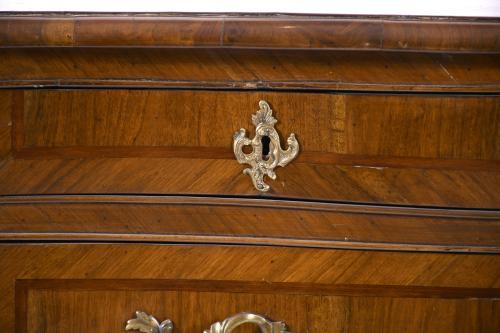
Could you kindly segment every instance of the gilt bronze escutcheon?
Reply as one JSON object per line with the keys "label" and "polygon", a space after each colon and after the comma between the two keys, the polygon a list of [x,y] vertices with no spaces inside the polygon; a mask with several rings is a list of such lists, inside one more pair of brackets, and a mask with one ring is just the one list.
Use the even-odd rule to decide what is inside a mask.
{"label": "gilt bronze escutcheon", "polygon": [[[266,101],[259,101],[260,108],[255,115],[252,115],[252,121],[256,128],[256,133],[254,138],[250,139],[246,137],[246,130],[242,128],[234,134],[233,148],[237,161],[241,164],[248,164],[252,167],[244,169],[243,173],[250,176],[254,185],[257,190],[264,192],[268,191],[271,187],[264,182],[264,176],[267,175],[272,179],[276,179],[276,175],[273,169],[277,166],[283,167],[296,157],[299,151],[299,144],[295,137],[294,133],[291,133],[287,140],[288,146],[286,150],[281,149],[281,145],[279,136],[274,126],[277,121],[272,115],[272,110]],[[248,154],[242,151],[244,146],[251,146],[254,150]]]}

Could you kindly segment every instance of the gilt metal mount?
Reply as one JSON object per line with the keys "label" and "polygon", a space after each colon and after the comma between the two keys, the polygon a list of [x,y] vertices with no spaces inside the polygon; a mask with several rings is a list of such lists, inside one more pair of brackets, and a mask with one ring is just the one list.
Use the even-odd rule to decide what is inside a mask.
{"label": "gilt metal mount", "polygon": [[[241,164],[248,164],[252,167],[244,169],[243,173],[250,176],[254,185],[257,190],[265,192],[271,188],[264,181],[264,176],[267,175],[272,179],[276,179],[276,175],[273,169],[277,166],[283,167],[296,157],[299,151],[299,144],[295,137],[294,133],[291,133],[287,140],[288,146],[286,150],[281,149],[281,145],[279,136],[274,126],[277,121],[272,115],[272,110],[266,101],[259,101],[260,108],[255,115],[252,115],[252,121],[256,128],[256,133],[254,138],[250,139],[246,137],[246,130],[242,128],[234,134],[233,148],[237,161]],[[263,138],[268,138],[269,144],[268,152],[263,153]],[[252,146],[253,151],[248,154],[242,151],[244,146]]]}
{"label": "gilt metal mount", "polygon": [[[263,316],[254,313],[242,312],[211,325],[209,329],[206,330],[202,333],[230,333],[237,327],[245,323],[252,323],[258,325],[262,333],[291,333],[286,330],[286,324],[280,321],[276,322],[268,319]],[[126,330],[137,330],[144,333],[173,333],[173,325],[172,321],[168,319],[160,323],[153,316],[141,311],[136,311],[136,318],[127,321]]]}
{"label": "gilt metal mount", "polygon": [[125,330],[137,330],[141,332],[148,333],[173,333],[173,324],[171,320],[167,319],[160,323],[158,321],[155,317],[144,312],[140,311],[135,311],[136,318],[128,320],[126,326]]}

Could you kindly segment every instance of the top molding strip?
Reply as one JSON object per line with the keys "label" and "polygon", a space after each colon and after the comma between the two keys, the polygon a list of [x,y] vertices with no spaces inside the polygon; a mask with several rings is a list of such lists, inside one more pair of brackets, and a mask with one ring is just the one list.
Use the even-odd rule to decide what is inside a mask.
{"label": "top molding strip", "polygon": [[125,47],[222,48],[351,50],[437,52],[500,53],[500,20],[494,19],[380,17],[313,16],[295,15],[217,15],[197,14],[181,15],[107,14],[67,15],[49,14],[0,14],[0,47]]}

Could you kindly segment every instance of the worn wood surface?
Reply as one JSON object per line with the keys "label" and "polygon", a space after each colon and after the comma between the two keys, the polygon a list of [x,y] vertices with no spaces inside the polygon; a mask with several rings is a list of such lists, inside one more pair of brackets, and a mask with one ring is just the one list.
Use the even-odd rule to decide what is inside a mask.
{"label": "worn wood surface", "polygon": [[401,50],[449,51],[458,52],[500,52],[500,44],[498,40],[500,25],[498,19],[488,19],[392,17],[363,17],[260,14],[198,15],[125,14],[112,16],[104,14],[82,15],[68,13],[64,15],[18,15],[14,14],[0,16],[0,46],[131,46],[202,47],[221,48],[236,47],[257,48],[261,47],[275,48]]}
{"label": "worn wood surface", "polygon": [[441,209],[423,209],[360,205],[317,203],[306,203],[278,200],[189,197],[127,196],[50,196],[32,197],[8,197],[0,201],[0,239],[49,240],[98,240],[159,241],[257,244],[320,247],[332,247],[464,252],[500,252],[500,211],[491,211]]}
{"label": "worn wood surface", "polygon": [[315,89],[381,91],[480,92],[499,93],[500,56],[491,54],[433,54],[425,53],[283,50],[202,49],[110,48],[0,48],[0,87],[123,87],[260,89]]}
{"label": "worn wood surface", "polygon": [[73,332],[104,331],[119,331],[137,308],[151,312],[160,318],[172,317],[181,332],[199,332],[210,324],[240,310],[258,311],[275,319],[287,320],[293,332],[305,332],[307,324],[311,333],[330,331],[333,326],[338,332],[397,331],[425,332],[437,327],[443,332],[492,332],[499,328],[497,299],[499,295],[500,257],[490,255],[378,252],[258,247],[126,245],[63,245],[12,245],[1,245],[0,264],[5,268],[0,279],[2,298],[0,312],[0,329],[5,332],[14,332],[14,307],[17,311],[17,331],[59,332],[71,326]]}

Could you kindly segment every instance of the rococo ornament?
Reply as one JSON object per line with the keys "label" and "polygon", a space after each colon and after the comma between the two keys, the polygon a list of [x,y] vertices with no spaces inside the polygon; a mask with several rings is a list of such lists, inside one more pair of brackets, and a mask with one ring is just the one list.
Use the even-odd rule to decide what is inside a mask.
{"label": "rococo ornament", "polygon": [[[229,333],[239,326],[246,323],[252,323],[258,325],[262,333],[288,333],[285,322],[277,321],[272,321],[258,314],[246,312],[242,312],[211,325],[209,329],[206,330],[202,333]],[[153,316],[141,311],[136,311],[136,318],[128,320],[126,326],[125,330],[137,330],[144,333],[173,333],[173,324],[171,320],[167,319],[161,323]]]}
{"label": "rococo ornament", "polygon": [[[233,148],[237,161],[241,164],[248,164],[252,167],[244,169],[243,173],[250,176],[254,185],[257,190],[264,192],[268,191],[271,187],[264,182],[264,176],[267,175],[272,179],[276,179],[274,168],[278,166],[284,167],[297,156],[299,149],[299,143],[292,132],[287,140],[288,148],[285,150],[281,149],[280,139],[274,125],[277,121],[272,115],[272,110],[266,101],[259,101],[260,108],[255,115],[252,115],[252,121],[256,128],[256,133],[254,138],[250,139],[246,137],[246,130],[242,128],[234,134]],[[243,146],[252,146],[253,151],[247,154],[243,152]],[[268,145],[268,150],[264,151],[264,145]]]}

